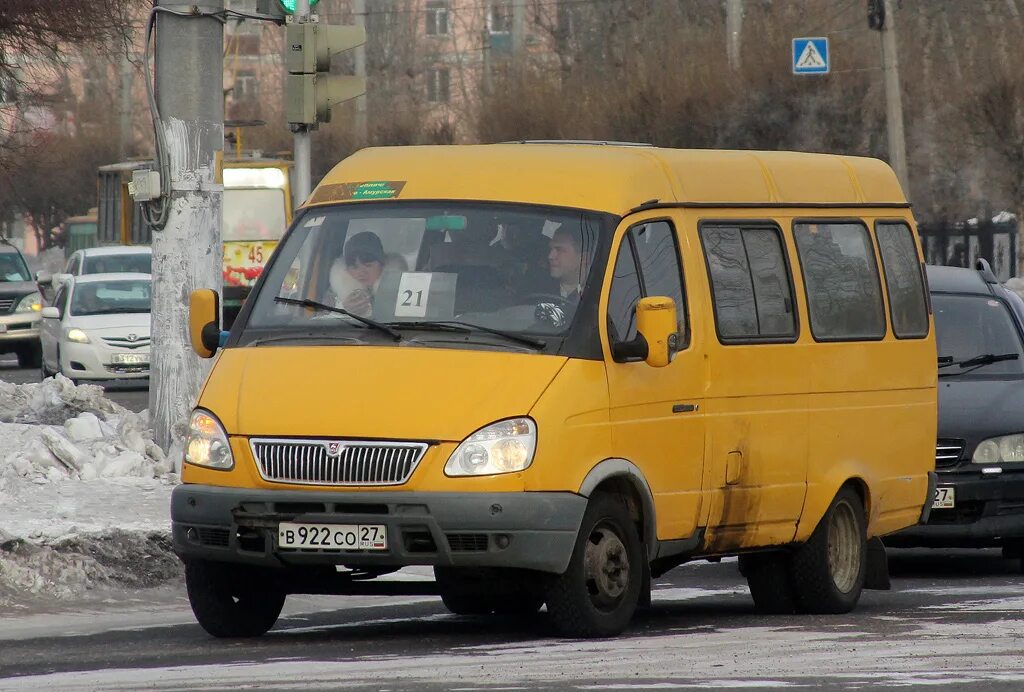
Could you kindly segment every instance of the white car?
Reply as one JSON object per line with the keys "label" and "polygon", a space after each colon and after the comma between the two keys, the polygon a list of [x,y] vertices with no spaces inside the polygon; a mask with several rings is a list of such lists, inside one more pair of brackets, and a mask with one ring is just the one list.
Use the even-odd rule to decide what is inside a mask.
{"label": "white car", "polygon": [[37,283],[42,284],[51,283],[54,290],[59,289],[61,283],[72,277],[104,273],[151,273],[152,254],[150,246],[103,246],[78,250],[71,254],[62,273],[50,275],[45,272],[38,273],[36,277]]}
{"label": "white car", "polygon": [[40,333],[42,355],[41,370],[44,378],[59,372],[74,381],[144,378],[149,377],[151,281],[150,274],[134,273],[108,273],[75,277],[62,283],[55,296],[53,305],[42,309]]}

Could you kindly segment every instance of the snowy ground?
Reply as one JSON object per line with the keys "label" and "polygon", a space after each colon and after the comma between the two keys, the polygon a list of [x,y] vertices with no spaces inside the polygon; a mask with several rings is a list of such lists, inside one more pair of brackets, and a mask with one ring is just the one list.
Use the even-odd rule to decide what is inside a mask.
{"label": "snowy ground", "polygon": [[89,385],[75,386],[61,375],[39,383],[16,385],[0,381],[0,612],[82,595],[88,589],[110,585],[134,587],[153,586],[177,574],[179,569],[169,545],[169,495],[177,480],[172,464],[152,439],[146,413],[134,413],[105,398],[101,387]]}

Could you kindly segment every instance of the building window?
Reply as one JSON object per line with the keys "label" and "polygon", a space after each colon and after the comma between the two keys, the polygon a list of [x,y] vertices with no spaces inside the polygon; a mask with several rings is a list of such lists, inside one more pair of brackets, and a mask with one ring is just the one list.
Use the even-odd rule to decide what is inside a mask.
{"label": "building window", "polygon": [[259,82],[254,72],[247,70],[241,70],[236,73],[233,90],[233,95],[234,99],[239,101],[243,100],[248,101],[256,100],[259,95]]}
{"label": "building window", "polygon": [[450,71],[446,68],[428,70],[426,74],[427,80],[427,100],[431,102],[440,103],[446,103],[449,101],[450,85]]}
{"label": "building window", "polygon": [[16,80],[12,75],[0,74],[0,104],[14,104],[17,100],[17,84]]}
{"label": "building window", "polygon": [[510,0],[491,0],[488,11],[487,18],[487,25],[488,31],[492,34],[507,34],[511,32],[512,24],[512,9]]}
{"label": "building window", "polygon": [[448,21],[448,15],[449,9],[447,0],[427,0],[426,7],[426,34],[432,36],[442,36],[449,34]]}

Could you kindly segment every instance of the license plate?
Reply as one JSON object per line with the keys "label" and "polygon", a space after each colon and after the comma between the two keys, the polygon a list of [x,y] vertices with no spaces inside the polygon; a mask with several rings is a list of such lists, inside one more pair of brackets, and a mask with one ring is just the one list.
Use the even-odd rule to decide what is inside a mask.
{"label": "license plate", "polygon": [[387,550],[386,526],[380,525],[307,524],[303,523],[279,523],[278,544],[280,548],[296,548],[340,551],[355,550]]}
{"label": "license plate", "polygon": [[0,334],[5,333],[7,332],[8,328],[9,327],[5,324],[0,324]]}
{"label": "license plate", "polygon": [[933,509],[944,508],[955,508],[955,488],[951,487],[939,487],[936,488],[933,500]]}
{"label": "license plate", "polygon": [[130,365],[141,365],[148,364],[149,360],[148,354],[114,354],[111,358],[111,364]]}

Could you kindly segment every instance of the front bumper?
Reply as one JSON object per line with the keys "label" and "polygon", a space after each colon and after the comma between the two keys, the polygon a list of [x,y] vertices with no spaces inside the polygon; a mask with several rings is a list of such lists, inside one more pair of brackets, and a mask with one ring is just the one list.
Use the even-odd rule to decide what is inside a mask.
{"label": "front bumper", "polygon": [[[136,379],[149,377],[149,347],[132,350],[110,347],[105,344],[96,342],[80,343],[63,340],[60,349],[60,368],[65,375],[76,379],[87,380]],[[137,365],[116,365],[111,363],[113,355],[122,353],[143,355],[146,363]]]}
{"label": "front bumper", "polygon": [[939,474],[937,486],[955,488],[955,508],[932,509],[926,523],[911,527],[885,537],[885,545],[892,547],[990,547],[1024,539],[1024,475],[1018,473],[1004,474],[991,476]]}
{"label": "front bumper", "polygon": [[39,345],[39,337],[40,314],[36,312],[20,312],[0,316],[0,350],[10,350],[18,346],[29,344]]}
{"label": "front bumper", "polygon": [[[396,567],[412,565],[438,565],[462,567],[513,567],[560,574],[567,568],[587,504],[587,498],[566,492],[450,493],[428,492],[317,492],[245,489],[186,484],[173,489],[171,510],[174,551],[183,559],[195,558],[272,567],[343,565],[349,567]],[[350,524],[384,524],[389,538],[387,550],[346,552],[281,549],[277,548],[277,526],[281,521]]]}

